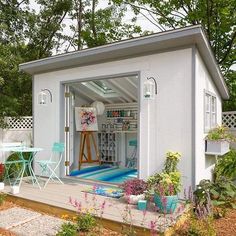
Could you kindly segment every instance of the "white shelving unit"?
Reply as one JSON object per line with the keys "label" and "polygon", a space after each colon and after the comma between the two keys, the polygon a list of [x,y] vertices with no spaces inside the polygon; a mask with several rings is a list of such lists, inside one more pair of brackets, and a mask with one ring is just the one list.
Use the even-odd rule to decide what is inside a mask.
{"label": "white shelving unit", "polygon": [[106,163],[116,163],[118,162],[117,153],[117,134],[113,132],[99,132],[98,135],[98,143],[99,147],[100,157],[101,162]]}

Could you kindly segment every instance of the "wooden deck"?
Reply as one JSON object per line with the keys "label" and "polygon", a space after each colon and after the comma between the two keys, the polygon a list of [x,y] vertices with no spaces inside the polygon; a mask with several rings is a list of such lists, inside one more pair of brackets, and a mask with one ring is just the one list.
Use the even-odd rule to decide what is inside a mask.
{"label": "wooden deck", "polygon": [[[36,185],[34,186],[30,183],[23,181],[19,194],[15,195],[10,195],[10,186],[6,186],[4,191],[8,194],[9,199],[23,206],[47,213],[56,215],[60,217],[64,214],[72,215],[76,213],[76,210],[69,201],[70,196],[74,200],[80,202],[83,210],[88,209],[98,217],[101,218],[102,224],[106,227],[116,231],[121,231],[121,225],[125,225],[124,223],[132,222],[136,229],[139,235],[150,235],[149,227],[152,221],[157,230],[162,231],[175,223],[177,218],[183,213],[183,209],[175,211],[175,214],[163,216],[163,214],[158,214],[155,209],[155,207],[151,204],[145,213],[136,209],[136,206],[128,205],[120,199],[110,198],[92,194],[85,194],[84,190],[91,186],[91,183],[83,183],[70,179],[64,179],[62,184],[50,182],[46,188],[40,190]],[[102,212],[102,206],[105,200],[104,214]]]}

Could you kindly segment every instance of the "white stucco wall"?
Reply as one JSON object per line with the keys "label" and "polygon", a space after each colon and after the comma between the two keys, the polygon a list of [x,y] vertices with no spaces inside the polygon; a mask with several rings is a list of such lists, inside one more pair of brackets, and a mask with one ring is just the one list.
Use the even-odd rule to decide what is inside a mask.
{"label": "white stucco wall", "polygon": [[[184,176],[184,185],[187,186],[191,185],[191,158],[192,146],[191,142],[192,122],[192,99],[191,95],[192,59],[192,48],[184,49],[128,59],[69,69],[42,74],[34,76],[34,144],[38,147],[42,147],[47,151],[51,146],[54,141],[63,141],[64,136],[63,129],[63,122],[64,118],[63,109],[64,104],[59,92],[63,92],[61,83],[90,79],[128,73],[139,72],[141,88],[139,125],[140,129],[139,137],[140,151],[140,157],[139,166],[141,178],[145,178],[153,173],[162,169],[165,158],[165,153],[169,150],[182,152],[183,158],[180,164],[180,169]],[[143,84],[146,78],[152,76],[156,78],[158,86],[158,94],[154,100],[146,100],[142,98]],[[37,95],[43,87],[51,90],[53,95],[53,102],[47,106],[38,105],[37,99]],[[46,151],[39,153],[39,158],[46,155]]]}
{"label": "white stucco wall", "polygon": [[196,184],[198,184],[201,179],[211,179],[212,175],[212,169],[214,168],[215,158],[214,156],[205,156],[205,137],[207,134],[204,129],[204,90],[208,91],[212,93],[216,96],[217,100],[217,124],[221,124],[222,114],[222,102],[219,93],[216,88],[198,51],[196,49],[196,54],[195,58],[196,62],[195,79],[196,77],[195,86],[196,99],[195,101],[196,113],[195,111],[196,117],[195,128],[196,132],[195,137],[195,147],[196,145],[195,158],[196,158],[195,162]]}

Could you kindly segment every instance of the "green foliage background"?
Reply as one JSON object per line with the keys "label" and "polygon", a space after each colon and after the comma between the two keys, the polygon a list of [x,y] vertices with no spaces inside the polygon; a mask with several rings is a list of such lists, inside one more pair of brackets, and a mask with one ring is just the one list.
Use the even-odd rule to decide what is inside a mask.
{"label": "green foliage background", "polygon": [[[93,0],[35,0],[39,9],[33,10],[29,0],[9,0],[0,2],[0,121],[0,126],[3,126],[3,116],[23,116],[32,114],[32,81],[30,76],[19,71],[19,64],[25,62],[72,50],[80,50],[87,47],[94,47],[108,43],[151,33],[142,28],[137,24],[136,20],[141,17],[146,18],[154,27],[154,32],[158,32],[201,23],[208,37],[217,61],[222,69],[231,95],[230,100],[224,103],[224,110],[236,110],[236,75],[232,68],[235,63],[236,54],[235,43],[236,33],[235,29],[236,15],[235,10],[236,0],[213,0],[215,1],[203,0],[198,1],[190,0],[184,0],[180,1],[174,0],[163,1],[147,0],[107,0],[108,6],[101,8],[99,4],[103,1]],[[132,19],[127,22],[126,17],[128,14],[132,14]],[[70,28],[70,34],[67,33]]]}

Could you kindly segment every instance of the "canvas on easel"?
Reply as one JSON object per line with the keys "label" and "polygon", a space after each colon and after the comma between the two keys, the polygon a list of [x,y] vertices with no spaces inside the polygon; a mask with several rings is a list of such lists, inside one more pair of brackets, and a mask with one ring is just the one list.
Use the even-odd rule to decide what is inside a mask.
{"label": "canvas on easel", "polygon": [[[96,113],[96,109],[92,107],[75,107],[75,109],[76,131],[80,131],[81,132],[80,137],[80,144],[79,161],[79,165],[78,167],[80,170],[82,163],[88,163],[99,162],[100,164],[99,154],[95,138],[94,137],[94,131],[98,131],[98,126]],[[95,155],[96,155],[95,159],[92,158],[92,148],[94,148]]]}
{"label": "canvas on easel", "polygon": [[98,125],[97,120],[96,109],[93,107],[75,107],[75,117],[76,127],[76,131],[98,131]]}

